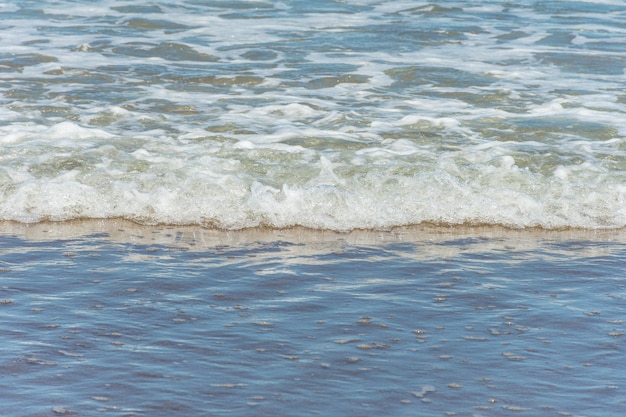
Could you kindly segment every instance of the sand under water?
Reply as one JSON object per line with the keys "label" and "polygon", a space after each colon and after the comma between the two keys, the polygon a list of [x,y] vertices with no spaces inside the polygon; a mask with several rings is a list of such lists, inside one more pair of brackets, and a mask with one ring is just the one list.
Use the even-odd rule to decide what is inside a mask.
{"label": "sand under water", "polygon": [[174,416],[324,415],[329,416],[518,416],[616,416],[626,411],[626,378],[623,368],[625,332],[624,285],[626,230],[512,230],[499,227],[423,226],[343,233],[302,229],[225,231],[175,226],[141,226],[121,220],[31,224],[3,223],[0,228],[0,331],[4,343],[0,355],[0,413],[5,416]]}

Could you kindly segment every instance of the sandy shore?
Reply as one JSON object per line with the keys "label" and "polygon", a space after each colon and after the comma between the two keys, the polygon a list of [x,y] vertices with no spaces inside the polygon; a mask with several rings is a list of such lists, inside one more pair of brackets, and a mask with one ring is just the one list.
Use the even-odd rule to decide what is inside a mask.
{"label": "sandy shore", "polygon": [[518,256],[522,253],[539,256],[546,251],[557,252],[562,256],[601,256],[609,254],[616,248],[626,243],[626,229],[610,230],[585,230],[579,229],[557,230],[533,229],[512,229],[496,226],[440,226],[427,224],[396,228],[384,231],[359,230],[343,233],[326,230],[315,230],[298,227],[282,229],[257,228],[233,231],[203,228],[199,226],[143,225],[126,220],[112,219],[25,224],[10,222],[0,222],[0,238],[11,236],[30,242],[45,242],[57,246],[61,252],[73,242],[92,246],[95,241],[157,249],[197,252],[237,248],[247,251],[289,243],[291,256],[316,256],[322,254],[342,253],[350,248],[367,247],[394,250],[404,244],[412,246],[411,257],[416,260],[444,259],[464,255],[492,253],[498,256],[508,253]]}
{"label": "sandy shore", "polygon": [[356,230],[348,232],[339,232],[327,230],[315,230],[299,227],[283,229],[256,228],[240,230],[228,230],[210,229],[199,226],[157,225],[144,225],[121,219],[101,219],[96,220],[77,220],[62,222],[45,222],[28,224],[12,222],[0,222],[0,235],[12,235],[34,241],[69,240],[96,234],[105,234],[113,241],[123,243],[152,244],[186,246],[190,249],[199,249],[224,245],[242,245],[262,241],[287,241],[300,244],[320,244],[340,241],[356,245],[374,245],[398,242],[408,242],[439,243],[454,240],[473,238],[511,243],[526,244],[542,240],[559,240],[626,242],[626,229],[600,229],[596,230],[582,229],[550,230],[536,228],[528,229],[513,229],[497,226],[452,225],[448,226],[425,224],[395,228],[383,231],[367,230]]}

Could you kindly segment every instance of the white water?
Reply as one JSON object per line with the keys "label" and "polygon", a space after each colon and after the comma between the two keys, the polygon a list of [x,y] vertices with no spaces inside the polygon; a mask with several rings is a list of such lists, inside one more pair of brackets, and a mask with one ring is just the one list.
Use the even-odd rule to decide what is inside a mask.
{"label": "white water", "polygon": [[376,1],[267,3],[238,1],[205,5],[190,1],[153,2],[151,6],[131,6],[114,0],[87,6],[70,1],[0,4],[2,27],[0,45],[0,219],[27,222],[81,218],[125,218],[147,223],[199,224],[226,228],[303,226],[324,229],[384,228],[421,222],[498,224],[515,227],[618,228],[626,225],[626,102],[624,74],[626,34],[623,24],[626,7],[622,2],[553,2],[512,6],[503,2],[447,2],[445,8],[425,3]]}

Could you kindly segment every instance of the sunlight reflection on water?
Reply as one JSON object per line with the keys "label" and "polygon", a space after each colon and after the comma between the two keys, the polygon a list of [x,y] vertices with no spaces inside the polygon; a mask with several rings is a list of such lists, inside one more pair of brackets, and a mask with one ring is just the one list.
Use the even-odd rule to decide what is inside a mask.
{"label": "sunlight reflection on water", "polygon": [[[434,234],[403,231],[377,233],[375,241],[352,235],[317,234],[292,231],[282,231],[282,240],[275,240],[277,231],[244,232],[235,245],[191,239],[186,228],[137,228],[125,223],[114,225],[118,238],[105,232],[59,237],[50,224],[47,240],[36,240],[17,230],[0,237],[1,328],[6,340],[0,358],[3,413],[8,416],[76,414],[138,415],[291,415],[295,408],[299,414],[349,415],[439,415],[443,413],[501,415],[524,411],[594,415],[600,397],[602,411],[614,415],[626,405],[625,379],[615,368],[623,355],[624,320],[622,283],[624,244],[617,240],[548,233],[474,229],[465,236],[442,229]],[[224,232],[196,230],[192,233],[217,236]]]}

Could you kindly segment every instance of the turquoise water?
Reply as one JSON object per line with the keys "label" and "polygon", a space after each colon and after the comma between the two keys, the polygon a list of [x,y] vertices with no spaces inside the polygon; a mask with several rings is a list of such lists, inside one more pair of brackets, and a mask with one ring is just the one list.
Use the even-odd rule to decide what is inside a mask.
{"label": "turquoise water", "polygon": [[377,229],[425,222],[555,228],[618,228],[626,226],[624,57],[626,50],[623,1],[567,1],[514,3],[499,1],[429,3],[409,1],[285,1],[153,2],[142,6],[109,0],[93,4],[71,1],[1,2],[0,7],[2,31],[0,38],[0,219],[24,222],[86,218],[125,218],[144,223],[196,224],[226,228],[301,226],[332,230]]}
{"label": "turquoise water", "polygon": [[626,409],[626,378],[623,371],[624,343],[624,239],[618,235],[566,234],[444,229],[339,235],[281,231],[241,234],[168,228],[137,229],[124,225],[81,235],[58,237],[64,226],[49,226],[51,231],[35,237],[23,232],[5,233],[0,239],[0,324],[4,344],[0,357],[0,404],[4,416],[103,415],[119,416],[226,415],[428,416],[447,415],[498,416],[617,416]]}

